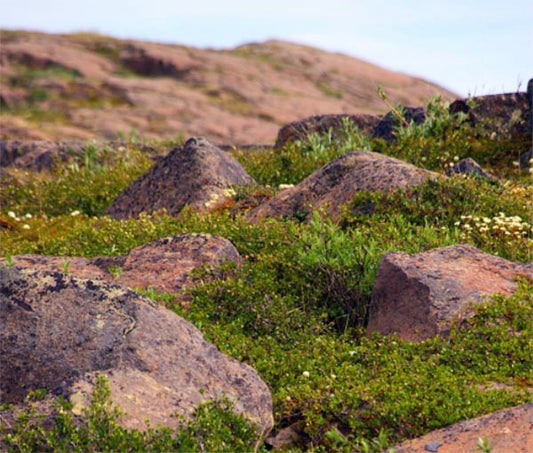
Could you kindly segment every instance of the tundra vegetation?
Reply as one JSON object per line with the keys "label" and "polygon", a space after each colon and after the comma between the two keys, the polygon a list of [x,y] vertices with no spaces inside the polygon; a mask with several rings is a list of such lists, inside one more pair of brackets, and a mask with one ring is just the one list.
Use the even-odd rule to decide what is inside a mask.
{"label": "tundra vegetation", "polygon": [[[415,344],[394,337],[366,336],[367,309],[379,261],[386,251],[420,252],[457,243],[469,243],[485,251],[520,263],[533,260],[533,188],[530,173],[513,165],[531,144],[527,139],[486,133],[482,126],[470,126],[462,116],[449,116],[446,104],[435,98],[429,105],[426,123],[397,129],[395,144],[368,138],[346,125],[344,136],[310,135],[307,140],[291,143],[278,150],[262,148],[230,151],[259,183],[255,187],[236,187],[233,201],[220,204],[211,214],[200,214],[187,208],[174,218],[160,212],[120,221],[104,215],[104,211],[118,194],[153,164],[148,151],[142,151],[137,140],[112,150],[88,143],[83,154],[66,163],[58,163],[49,173],[6,169],[0,184],[0,216],[13,226],[0,231],[0,253],[10,265],[15,254],[30,253],[69,256],[119,255],[148,242],[172,234],[199,232],[218,234],[232,241],[245,259],[241,266],[226,265],[212,282],[209,267],[198,272],[197,285],[185,289],[187,303],[177,303],[175,295],[147,291],[149,296],[195,324],[221,351],[254,367],[271,388],[274,401],[275,430],[297,425],[302,441],[290,451],[380,451],[397,442],[458,421],[533,400],[533,294],[531,282],[521,281],[517,293],[507,298],[496,296],[479,306],[474,317],[454,326],[448,339],[437,337]],[[194,418],[175,431],[154,427],[144,432],[122,429],[117,422],[119,411],[112,403],[103,379],[96,388],[92,403],[81,420],[70,415],[68,402],[57,400],[52,419],[43,424],[36,413],[24,412],[5,437],[11,451],[244,451],[268,449],[263,443],[257,447],[253,427],[232,412],[227,400],[199,406]],[[352,149],[375,150],[439,172],[458,160],[470,156],[499,178],[499,182],[464,175],[428,182],[423,186],[386,193],[359,192],[334,221],[319,211],[306,223],[297,216],[251,224],[244,219],[245,211],[276,192],[282,184],[295,184],[336,157]],[[149,148],[161,153],[169,152],[168,142],[151,142]]]}

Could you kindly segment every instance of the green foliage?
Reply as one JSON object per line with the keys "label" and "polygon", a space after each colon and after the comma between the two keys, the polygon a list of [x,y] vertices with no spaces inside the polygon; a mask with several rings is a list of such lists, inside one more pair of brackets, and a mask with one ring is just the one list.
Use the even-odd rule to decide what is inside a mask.
{"label": "green foliage", "polygon": [[334,135],[331,130],[326,134],[309,133],[305,140],[292,142],[280,149],[234,150],[233,155],[253,178],[261,184],[277,187],[281,184],[297,184],[312,173],[339,156],[355,149],[364,150],[370,150],[370,143],[350,122],[345,122],[341,133]]}
{"label": "green foliage", "polygon": [[216,401],[205,402],[196,408],[190,420],[182,420],[182,425],[178,429],[160,428],[154,429],[149,427],[144,431],[122,428],[118,422],[122,411],[111,403],[109,387],[106,378],[99,376],[93,390],[91,403],[85,410],[82,418],[75,417],[71,411],[72,405],[60,397],[53,402],[53,414],[41,413],[33,407],[19,414],[15,426],[11,427],[0,425],[0,430],[5,435],[4,440],[9,452],[32,452],[36,451],[73,452],[100,451],[127,452],[186,452],[223,451],[246,452],[254,450],[258,435],[255,427],[243,417],[233,413],[231,402],[226,398]]}
{"label": "green foliage", "polygon": [[[346,123],[342,134],[309,135],[306,141],[289,144],[279,150],[259,149],[231,151],[260,184],[252,188],[236,188],[235,205],[223,206],[212,214],[200,214],[187,208],[174,218],[161,213],[120,221],[102,215],[112,199],[151,163],[134,133],[124,149],[100,149],[91,144],[68,164],[59,163],[51,174],[6,170],[0,183],[0,217],[14,226],[0,229],[0,255],[6,258],[3,265],[14,265],[16,254],[29,253],[70,256],[120,255],[148,242],[169,235],[195,232],[217,234],[229,239],[244,257],[241,265],[227,264],[215,272],[208,267],[196,271],[195,284],[179,295],[159,293],[149,288],[141,291],[194,323],[223,352],[254,367],[270,387],[274,400],[276,430],[297,422],[309,451],[382,451],[395,442],[465,419],[531,400],[533,327],[532,285],[522,281],[516,294],[508,298],[498,297],[474,308],[477,315],[453,326],[449,339],[436,338],[413,344],[393,337],[366,336],[364,330],[375,274],[383,254],[391,250],[414,253],[464,242],[515,261],[532,261],[531,206],[533,202],[531,179],[510,164],[517,158],[504,150],[512,142],[490,137],[466,124],[461,117],[449,116],[445,104],[436,99],[428,108],[427,123],[399,128],[395,145],[367,139]],[[308,223],[292,219],[270,219],[252,226],[240,211],[274,194],[280,184],[295,184],[336,157],[355,148],[379,151],[437,170],[458,158],[472,156],[508,180],[496,183],[469,177],[439,178],[421,186],[387,193],[359,192],[344,209],[336,222],[316,212]],[[254,437],[241,419],[233,419],[226,401],[199,407],[194,419],[178,431],[151,429],[143,433],[118,428],[115,411],[102,388],[84,418],[70,418],[66,402],[56,407],[53,426],[36,423],[26,413],[10,438],[12,451],[118,449],[130,444],[130,451],[203,451],[252,450]],[[172,143],[149,144],[158,149],[177,145],[179,137]],[[118,276],[120,267],[109,270]]]}
{"label": "green foliage", "polygon": [[525,136],[520,138],[487,132],[485,124],[481,123],[473,126],[467,121],[463,113],[450,114],[449,109],[449,103],[444,101],[439,97],[434,97],[429,103],[426,110],[426,120],[421,124],[409,123],[405,120],[402,110],[389,104],[399,119],[399,124],[395,132],[396,142],[388,144],[381,140],[374,140],[373,149],[431,170],[441,170],[449,167],[459,160],[468,157],[472,158],[485,168],[488,168],[495,173],[507,176],[511,172],[515,171],[512,163],[528,150],[531,144],[529,139]]}
{"label": "green foliage", "polygon": [[6,177],[0,184],[1,203],[0,210],[21,213],[43,213],[49,216],[67,215],[77,210],[89,216],[101,215],[118,194],[149,168],[151,161],[138,150],[121,147],[117,150],[105,148],[101,149],[89,142],[80,155],[75,155],[67,166],[58,165],[50,174],[43,173],[35,175],[14,172],[12,178]]}

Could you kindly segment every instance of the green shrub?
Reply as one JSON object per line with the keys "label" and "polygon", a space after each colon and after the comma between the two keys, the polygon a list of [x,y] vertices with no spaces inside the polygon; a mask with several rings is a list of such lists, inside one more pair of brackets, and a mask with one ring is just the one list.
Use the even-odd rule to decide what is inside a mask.
{"label": "green shrub", "polygon": [[258,434],[255,426],[241,416],[234,413],[232,404],[226,398],[201,404],[195,410],[190,421],[182,420],[182,426],[176,429],[162,428],[149,428],[144,431],[122,428],[118,422],[122,411],[111,402],[107,380],[100,375],[93,390],[91,403],[84,411],[84,417],[78,418],[71,413],[72,405],[60,397],[53,404],[53,414],[43,414],[33,409],[19,414],[15,426],[0,425],[0,432],[3,431],[5,444],[10,452],[32,452],[36,451],[73,452],[98,451],[129,452],[186,452],[223,451],[246,452],[253,451],[258,439]]}

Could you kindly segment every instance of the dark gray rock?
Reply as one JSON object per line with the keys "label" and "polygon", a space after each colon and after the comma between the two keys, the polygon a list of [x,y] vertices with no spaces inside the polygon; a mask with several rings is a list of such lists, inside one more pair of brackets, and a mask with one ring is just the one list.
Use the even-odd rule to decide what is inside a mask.
{"label": "dark gray rock", "polygon": [[507,137],[530,135],[531,114],[526,92],[517,92],[515,93],[507,93],[474,97],[470,99],[460,99],[453,102],[449,107],[450,113],[456,113],[461,112],[467,114],[468,121],[474,125],[480,125],[489,133],[495,133]]}
{"label": "dark gray rock", "polygon": [[484,170],[474,159],[470,158],[460,160],[452,166],[448,167],[445,171],[446,176],[451,176],[459,174],[465,174],[473,176],[478,176],[487,179],[492,180],[496,180],[497,178]]}
{"label": "dark gray rock", "polygon": [[380,120],[379,116],[364,114],[348,115],[350,114],[329,114],[327,115],[319,115],[292,122],[285,125],[279,130],[275,144],[275,148],[280,148],[288,142],[301,141],[305,141],[310,133],[326,134],[331,130],[333,137],[340,137],[344,131],[344,122],[346,121],[354,127],[357,127],[364,135],[370,135]]}
{"label": "dark gray rock", "polygon": [[107,211],[113,218],[122,219],[138,216],[142,212],[150,213],[164,209],[171,215],[177,215],[186,204],[200,211],[209,211],[225,200],[231,198],[229,189],[237,185],[249,185],[255,183],[253,179],[235,159],[212,144],[207,139],[200,137],[191,138],[181,147],[175,148],[166,156],[158,161],[153,168],[139,178],[115,199]]}
{"label": "dark gray rock", "polygon": [[[390,111],[379,122],[375,127],[372,133],[372,137],[377,138],[381,138],[389,142],[395,142],[395,130],[399,127],[405,127],[404,123],[400,120],[394,112]],[[424,108],[420,107],[415,107],[405,106],[403,109],[404,118],[407,123],[421,124],[424,123],[426,117]]]}

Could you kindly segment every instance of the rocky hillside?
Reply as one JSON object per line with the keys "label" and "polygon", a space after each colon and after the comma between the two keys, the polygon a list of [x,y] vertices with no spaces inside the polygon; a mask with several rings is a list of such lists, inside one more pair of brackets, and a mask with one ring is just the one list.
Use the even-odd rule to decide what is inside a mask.
{"label": "rocky hillside", "polygon": [[383,68],[355,58],[282,41],[247,44],[230,50],[212,50],[117,39],[93,34],[58,35],[6,30],[1,32],[0,63],[0,96],[1,108],[0,139],[76,139],[129,137],[132,133],[147,138],[174,138],[178,136],[203,135],[216,142],[233,143],[262,143],[274,141],[280,125],[308,116],[329,113],[384,113],[389,109],[375,92],[378,86],[382,86],[393,104],[424,105],[436,93],[447,99],[457,97],[452,93],[427,81]]}

